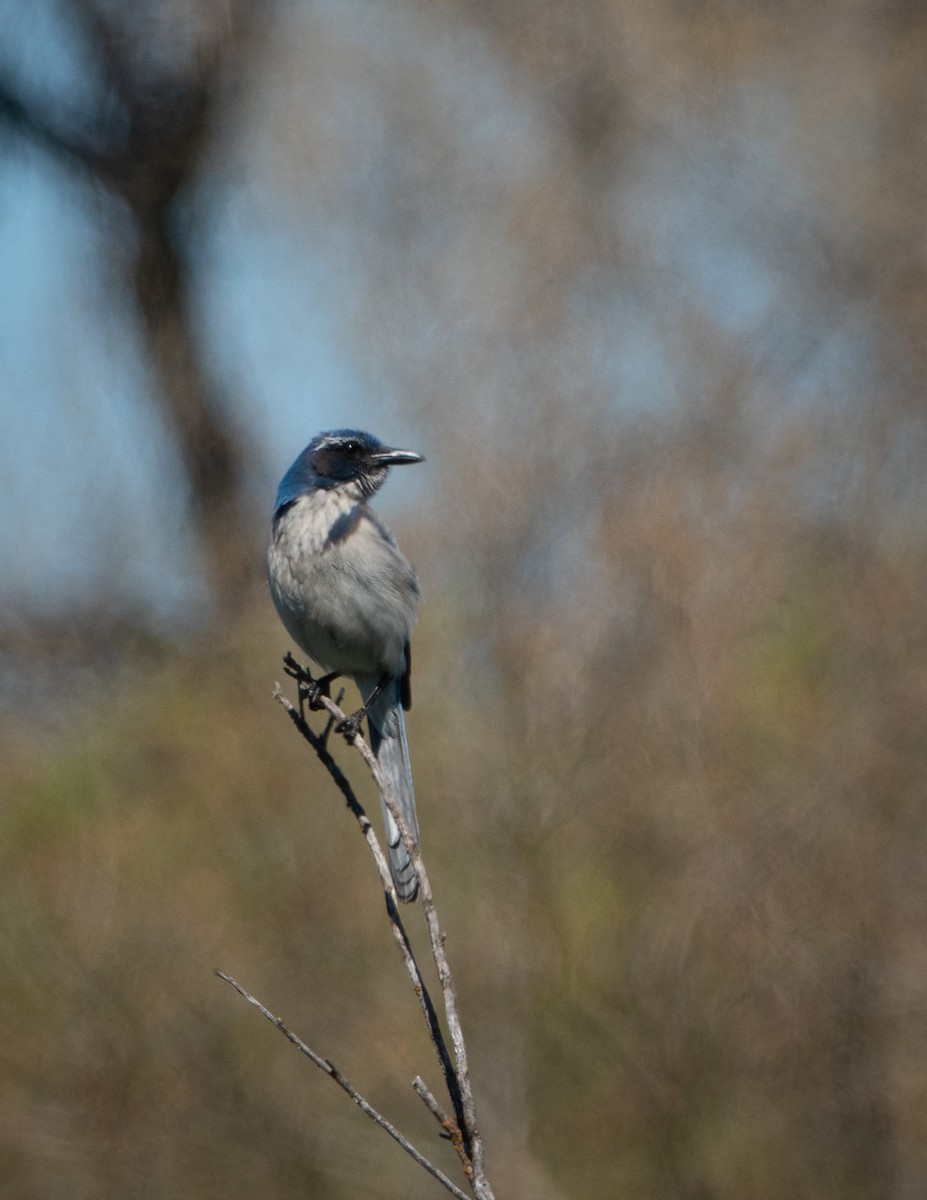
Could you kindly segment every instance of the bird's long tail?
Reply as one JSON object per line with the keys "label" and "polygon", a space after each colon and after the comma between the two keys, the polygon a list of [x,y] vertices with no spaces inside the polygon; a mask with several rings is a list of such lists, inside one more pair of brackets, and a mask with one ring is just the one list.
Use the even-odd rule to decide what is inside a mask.
{"label": "bird's long tail", "polygon": [[[400,698],[400,681],[396,679],[387,685],[368,713],[371,747],[386,781],[391,784],[401,812],[418,844],[419,834],[410,760],[403,711]],[[414,901],[418,891],[418,881],[408,852],[402,843],[398,829],[381,796],[381,804],[386,828],[391,873],[395,889],[400,899],[407,902]],[[375,684],[360,686],[365,699],[373,691]]]}

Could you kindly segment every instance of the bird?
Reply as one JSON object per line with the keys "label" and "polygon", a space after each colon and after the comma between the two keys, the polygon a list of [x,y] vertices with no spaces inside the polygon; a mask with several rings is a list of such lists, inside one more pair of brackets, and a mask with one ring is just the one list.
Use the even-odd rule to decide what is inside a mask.
{"label": "bird", "polygon": [[[397,545],[396,540],[368,503],[384,482],[391,467],[425,461],[420,453],[389,447],[369,433],[354,429],[339,429],[314,436],[283,476],[276,494],[268,555],[268,574],[271,596],[284,626],[299,647],[327,673],[318,683],[324,689],[340,675],[354,680],[364,704],[345,724],[356,733],[361,719],[367,717],[370,747],[417,845],[419,833],[404,713],[410,706],[411,637],[422,599],[416,573]],[[411,903],[418,893],[418,878],[395,821],[381,796],[393,884],[398,898]]]}

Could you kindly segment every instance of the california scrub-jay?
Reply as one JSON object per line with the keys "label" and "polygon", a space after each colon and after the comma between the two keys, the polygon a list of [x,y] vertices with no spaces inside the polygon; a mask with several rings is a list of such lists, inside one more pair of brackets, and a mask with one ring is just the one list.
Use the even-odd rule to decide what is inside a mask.
{"label": "california scrub-jay", "polygon": [[[342,674],[354,679],[365,705],[354,718],[367,714],[371,748],[386,779],[391,783],[401,811],[417,843],[419,835],[403,710],[410,707],[410,638],[421,598],[415,573],[388,530],[366,503],[385,481],[389,466],[422,462],[419,454],[386,447],[369,433],[350,429],[318,434],[298,457],[282,479],[276,497],[268,559],[270,591],[283,624],[299,646],[328,674],[323,684]],[[418,880],[395,823],[384,803],[391,872],[397,895],[406,902],[416,899]]]}

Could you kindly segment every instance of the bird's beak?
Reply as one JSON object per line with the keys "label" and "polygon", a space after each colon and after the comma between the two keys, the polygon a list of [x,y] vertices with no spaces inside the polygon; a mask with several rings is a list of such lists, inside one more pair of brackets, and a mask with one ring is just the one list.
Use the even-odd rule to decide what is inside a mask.
{"label": "bird's beak", "polygon": [[386,467],[399,465],[419,463],[424,461],[424,457],[414,452],[391,448],[383,448],[370,456],[372,462]]}

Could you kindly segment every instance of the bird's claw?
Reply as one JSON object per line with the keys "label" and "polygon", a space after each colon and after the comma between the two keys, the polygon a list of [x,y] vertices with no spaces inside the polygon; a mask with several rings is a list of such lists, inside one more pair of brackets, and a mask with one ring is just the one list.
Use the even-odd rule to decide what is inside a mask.
{"label": "bird's claw", "polygon": [[298,693],[301,702],[308,704],[310,711],[320,711],[325,707],[322,701],[322,697],[329,698],[329,692],[328,685],[323,681],[300,679],[298,683]]}
{"label": "bird's claw", "polygon": [[361,723],[367,714],[366,707],[363,706],[350,716],[337,723],[335,727],[335,732],[343,735],[348,742],[353,742],[360,732]]}
{"label": "bird's claw", "polygon": [[284,665],[286,673],[297,682],[297,689],[300,707],[307,703],[310,711],[321,711],[325,706],[322,701],[324,697],[330,700],[330,686],[332,681],[338,677],[338,673],[334,672],[315,680],[310,672],[295,659],[289,652],[284,659]]}

